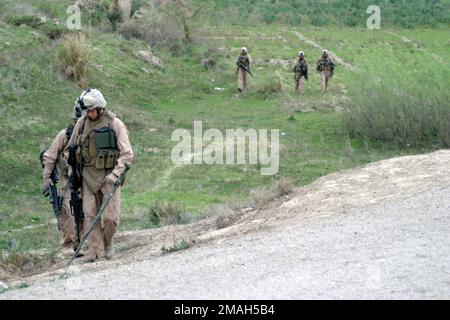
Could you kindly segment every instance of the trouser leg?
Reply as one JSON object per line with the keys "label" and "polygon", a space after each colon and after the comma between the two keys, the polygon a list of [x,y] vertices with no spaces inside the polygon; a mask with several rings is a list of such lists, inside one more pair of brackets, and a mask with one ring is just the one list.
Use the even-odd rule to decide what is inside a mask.
{"label": "trouser leg", "polygon": [[[99,191],[94,193],[92,189],[83,181],[83,208],[85,216],[85,231],[87,232],[92,223],[96,217],[97,213],[100,208],[102,199],[102,193]],[[103,234],[100,220],[95,226],[89,236],[88,241],[88,250],[87,254],[89,258],[100,258],[104,257],[104,247]]]}
{"label": "trouser leg", "polygon": [[[120,215],[120,198],[121,190],[119,187],[114,194],[105,210],[104,215],[103,229],[103,233],[105,245],[110,245],[115,234],[119,223]],[[101,189],[105,201],[108,194],[112,190],[113,186],[111,185],[104,185]]]}
{"label": "trouser leg", "polygon": [[63,192],[63,204],[61,213],[59,217],[60,230],[61,236],[61,244],[65,247],[70,248],[74,248],[77,243],[77,238],[75,230],[75,223],[74,218],[71,214],[70,207],[70,191],[67,196],[67,194]]}

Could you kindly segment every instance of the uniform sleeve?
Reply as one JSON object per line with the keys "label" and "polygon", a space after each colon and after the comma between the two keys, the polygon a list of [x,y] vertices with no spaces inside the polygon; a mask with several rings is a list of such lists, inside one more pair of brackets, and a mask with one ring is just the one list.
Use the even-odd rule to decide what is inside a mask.
{"label": "uniform sleeve", "polygon": [[58,160],[59,156],[63,150],[66,140],[66,129],[60,131],[52,143],[49,149],[45,152],[43,156],[44,163],[43,178],[49,178]]}
{"label": "uniform sleeve", "polygon": [[250,64],[254,63],[253,62],[253,61],[250,55],[248,55],[249,63]]}
{"label": "uniform sleeve", "polygon": [[133,159],[133,151],[129,140],[129,136],[128,131],[124,123],[119,119],[115,118],[112,125],[116,133],[117,142],[117,146],[119,151],[119,156],[115,167],[112,173],[118,177],[124,172],[125,168],[125,164],[130,165]]}

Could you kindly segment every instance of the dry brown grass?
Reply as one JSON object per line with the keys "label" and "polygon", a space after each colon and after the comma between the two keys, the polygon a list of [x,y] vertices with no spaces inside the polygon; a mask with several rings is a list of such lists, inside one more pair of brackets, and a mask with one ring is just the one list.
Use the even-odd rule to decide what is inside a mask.
{"label": "dry brown grass", "polygon": [[295,187],[292,179],[290,178],[281,178],[275,182],[273,186],[273,190],[278,198],[279,197],[280,197],[288,195],[292,193],[293,193]]}
{"label": "dry brown grass", "polygon": [[182,216],[185,210],[176,204],[164,201],[162,202],[157,202],[149,208],[148,215],[150,224],[154,226],[162,226],[176,224],[182,222]]}
{"label": "dry brown grass", "polygon": [[28,276],[46,271],[51,266],[56,263],[56,252],[50,252],[38,253],[16,250],[2,253],[0,257],[0,280],[5,280],[13,276]]}
{"label": "dry brown grass", "polygon": [[238,219],[238,215],[236,211],[232,209],[229,205],[223,204],[215,204],[208,207],[205,211],[205,217],[215,217],[214,223],[215,229],[221,229],[229,226],[235,222]]}
{"label": "dry brown grass", "polygon": [[295,187],[294,186],[292,179],[288,178],[282,178],[276,181],[271,187],[263,187],[252,190],[250,194],[251,202],[252,206],[258,209],[260,209],[264,207],[271,202],[279,198],[293,193]]}
{"label": "dry brown grass", "polygon": [[59,59],[64,75],[69,79],[75,82],[81,87],[86,87],[87,83],[89,56],[89,46],[88,41],[85,35],[81,33],[67,34],[63,40],[63,46],[59,54]]}

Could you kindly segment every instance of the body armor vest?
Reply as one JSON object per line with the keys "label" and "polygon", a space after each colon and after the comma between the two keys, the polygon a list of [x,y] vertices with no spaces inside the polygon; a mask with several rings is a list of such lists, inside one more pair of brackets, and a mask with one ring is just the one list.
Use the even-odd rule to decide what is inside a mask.
{"label": "body armor vest", "polygon": [[250,61],[247,55],[240,55],[238,59],[237,64],[239,66],[241,64],[247,68],[249,68],[250,64]]}
{"label": "body armor vest", "polygon": [[99,190],[106,175],[110,173],[115,166],[119,155],[119,151],[117,145],[116,133],[112,127],[112,123],[116,115],[106,110],[105,113],[98,119],[93,121],[87,118],[85,119],[80,133],[77,140],[78,148],[77,160],[81,165],[83,178],[92,189],[95,192]]}
{"label": "body armor vest", "polygon": [[323,58],[319,61],[319,71],[333,71],[334,67],[334,65],[331,61],[330,59],[326,58],[327,59]]}

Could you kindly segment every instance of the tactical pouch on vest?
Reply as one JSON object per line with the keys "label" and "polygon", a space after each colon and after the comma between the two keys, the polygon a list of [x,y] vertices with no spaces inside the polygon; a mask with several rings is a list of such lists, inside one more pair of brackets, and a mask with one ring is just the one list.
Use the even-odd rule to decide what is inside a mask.
{"label": "tactical pouch on vest", "polygon": [[118,154],[116,136],[113,128],[107,127],[102,127],[102,128],[95,130],[94,138],[97,151],[97,155],[96,166],[97,169],[107,169],[114,168],[116,163]]}
{"label": "tactical pouch on vest", "polygon": [[107,154],[107,151],[101,149],[97,151],[96,168],[99,169],[105,169],[105,158]]}

